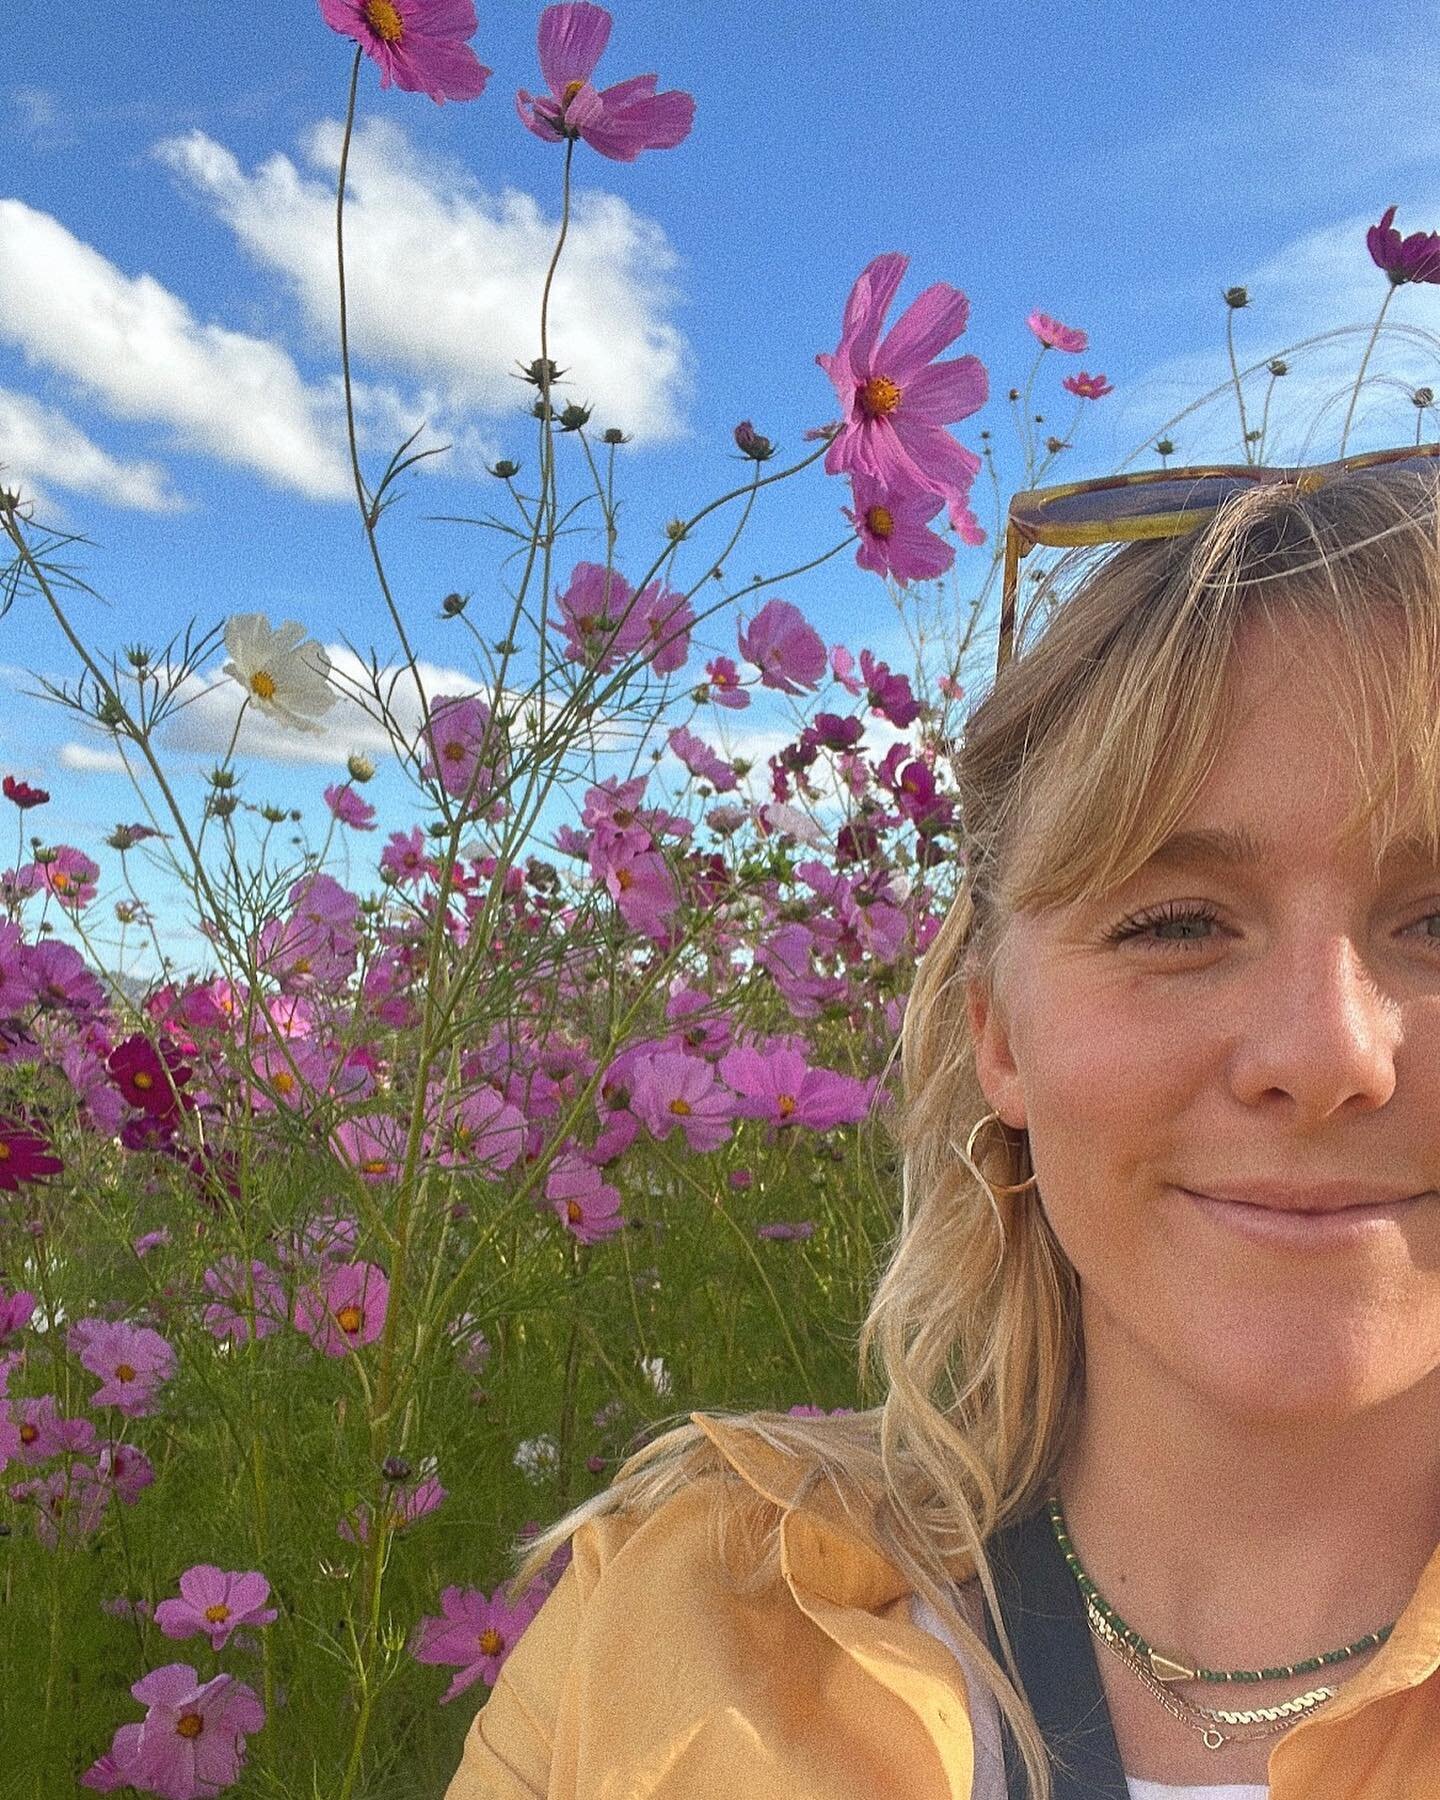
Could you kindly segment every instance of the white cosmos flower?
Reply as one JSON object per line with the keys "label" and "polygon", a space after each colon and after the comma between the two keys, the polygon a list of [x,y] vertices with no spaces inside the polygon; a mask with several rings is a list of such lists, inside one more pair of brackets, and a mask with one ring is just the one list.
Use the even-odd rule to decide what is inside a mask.
{"label": "white cosmos flower", "polygon": [[305,639],[305,627],[292,619],[273,631],[263,613],[234,614],[227,623],[224,641],[232,659],[222,672],[236,681],[264,712],[299,730],[316,731],[321,729],[314,716],[326,712],[338,698],[329,680],[330,660],[320,643]]}

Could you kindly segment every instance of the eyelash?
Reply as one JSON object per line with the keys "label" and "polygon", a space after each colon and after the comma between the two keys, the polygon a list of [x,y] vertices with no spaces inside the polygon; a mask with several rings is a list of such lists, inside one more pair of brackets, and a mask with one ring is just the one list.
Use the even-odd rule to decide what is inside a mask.
{"label": "eyelash", "polygon": [[[1119,923],[1104,934],[1106,942],[1117,943],[1142,936],[1161,924],[1178,922],[1217,924],[1220,916],[1214,909],[1206,905],[1171,902],[1161,907],[1133,915]],[[1181,939],[1163,939],[1151,937],[1148,945],[1167,951],[1186,951],[1197,948],[1205,948],[1212,941],[1208,937]],[[1430,920],[1440,918],[1440,911],[1423,916],[1417,923],[1424,924]],[[1430,941],[1440,951],[1440,935]]]}

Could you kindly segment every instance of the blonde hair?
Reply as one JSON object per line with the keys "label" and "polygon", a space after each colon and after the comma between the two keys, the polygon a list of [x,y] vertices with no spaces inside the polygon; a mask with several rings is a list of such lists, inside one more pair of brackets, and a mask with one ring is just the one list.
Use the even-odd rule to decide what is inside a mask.
{"label": "blonde hair", "polygon": [[[1051,1759],[1020,1686],[984,1546],[995,1532],[1041,1503],[1077,1420],[1084,1371],[1076,1276],[1051,1231],[1038,1193],[993,1194],[1030,1174],[1029,1151],[992,1126],[976,1147],[988,1173],[964,1154],[970,1126],[991,1110],[977,1081],[965,994],[971,978],[994,992],[1013,915],[1108,893],[1135,872],[1186,812],[1215,762],[1233,714],[1232,657],[1239,628],[1254,617],[1306,638],[1307,666],[1333,682],[1335,721],[1362,770],[1366,802],[1342,829],[1368,828],[1376,864],[1396,832],[1417,835],[1440,855],[1440,487],[1428,477],[1357,470],[1306,493],[1293,483],[1258,486],[1227,501],[1207,523],[1183,537],[1066,554],[1039,592],[1046,625],[969,716],[953,764],[965,844],[963,888],[917,970],[899,1041],[904,1100],[891,1127],[904,1164],[899,1228],[858,1339],[860,1379],[877,1360],[886,1396],[879,1407],[838,1417],[713,1413],[804,1459],[798,1501],[826,1481],[847,1506],[858,1496],[874,1540],[966,1647],[1015,1735],[1035,1800],[1052,1800]],[[603,1513],[652,1510],[700,1476],[727,1469],[713,1443],[688,1419],[635,1453],[607,1487],[526,1544],[512,1586],[518,1591],[580,1525]],[[712,1522],[716,1548],[729,1564],[738,1533],[747,1589],[778,1579],[778,1511],[735,1478]],[[997,1625],[1003,1668],[955,1603],[955,1570],[972,1566]]]}

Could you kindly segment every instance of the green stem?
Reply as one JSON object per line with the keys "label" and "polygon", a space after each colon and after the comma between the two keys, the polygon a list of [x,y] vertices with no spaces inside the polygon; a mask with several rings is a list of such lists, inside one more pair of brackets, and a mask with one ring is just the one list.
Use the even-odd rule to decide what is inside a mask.
{"label": "green stem", "polygon": [[1399,284],[1391,283],[1388,287],[1378,315],[1366,346],[1355,385],[1351,395],[1340,443],[1339,456],[1344,457],[1350,429],[1368,363],[1379,334],[1386,312]]}

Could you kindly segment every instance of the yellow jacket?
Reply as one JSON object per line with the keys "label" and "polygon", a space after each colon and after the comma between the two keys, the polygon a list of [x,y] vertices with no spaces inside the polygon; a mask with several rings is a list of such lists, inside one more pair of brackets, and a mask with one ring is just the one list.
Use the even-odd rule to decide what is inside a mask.
{"label": "yellow jacket", "polygon": [[[908,1581],[847,1516],[827,1487],[793,1504],[803,1465],[739,1427],[698,1413],[691,1415],[748,1485],[781,1510],[781,1580],[752,1596],[736,1595],[710,1547],[707,1517],[719,1477],[700,1478],[648,1516],[601,1516],[576,1531],[569,1566],[502,1666],[495,1687],[474,1720],[444,1800],[739,1800],[971,1800],[974,1758],[965,1676],[948,1648],[910,1619]],[[1270,1800],[1440,1800],[1440,1552],[1438,1548],[1387,1643],[1324,1711],[1292,1726],[1269,1756]]]}

